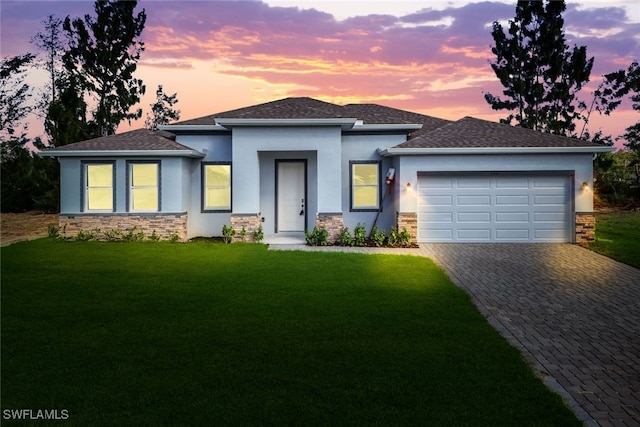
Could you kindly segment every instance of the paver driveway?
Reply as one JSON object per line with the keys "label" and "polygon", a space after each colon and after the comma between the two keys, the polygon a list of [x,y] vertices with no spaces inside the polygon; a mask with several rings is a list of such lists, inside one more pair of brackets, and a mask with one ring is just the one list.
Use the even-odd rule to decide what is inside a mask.
{"label": "paver driveway", "polygon": [[457,285],[467,290],[490,323],[514,345],[522,350],[525,356],[550,385],[566,396],[576,412],[589,425],[640,426],[640,270],[631,267],[574,245],[563,244],[421,244],[420,253],[430,257],[440,265]]}

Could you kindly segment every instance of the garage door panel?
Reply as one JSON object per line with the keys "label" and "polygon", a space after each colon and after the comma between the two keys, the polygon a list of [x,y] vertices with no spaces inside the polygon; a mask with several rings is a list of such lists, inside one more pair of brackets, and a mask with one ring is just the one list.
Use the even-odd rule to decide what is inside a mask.
{"label": "garage door panel", "polygon": [[495,217],[495,222],[498,223],[507,222],[526,223],[528,224],[530,220],[530,212],[496,212]]}
{"label": "garage door panel", "polygon": [[500,180],[496,180],[495,185],[496,189],[529,189],[529,178],[521,178],[513,177],[515,178],[506,177]]}
{"label": "garage door panel", "polygon": [[496,195],[496,205],[501,205],[524,206],[529,206],[529,197],[526,195]]}
{"label": "garage door panel", "polygon": [[516,228],[512,229],[506,228],[497,228],[495,231],[495,240],[510,241],[528,241],[530,237],[529,228]]}
{"label": "garage door panel", "polygon": [[456,199],[457,205],[484,206],[491,206],[491,197],[487,195],[459,195]]}
{"label": "garage door panel", "polygon": [[456,188],[463,189],[490,189],[492,183],[490,178],[464,177],[466,178],[458,178],[456,181]]}
{"label": "garage door panel", "polygon": [[491,212],[458,212],[456,217],[458,223],[491,223]]}
{"label": "garage door panel", "polygon": [[487,241],[487,242],[491,241],[491,229],[484,228],[486,229],[459,229],[457,233],[457,240],[474,241]]}
{"label": "garage door panel", "polygon": [[443,223],[453,223],[453,212],[424,212],[421,216],[421,218],[424,222]]}
{"label": "garage door panel", "polygon": [[425,242],[480,242],[484,241],[517,242],[529,241],[550,242],[570,242],[570,199],[569,178],[565,176],[511,176],[507,175],[493,176],[484,175],[480,176],[466,175],[461,177],[451,176],[442,177],[420,176],[418,184],[418,240]]}
{"label": "garage door panel", "polygon": [[565,195],[535,195],[534,198],[534,205],[548,205],[563,206],[566,204]]}

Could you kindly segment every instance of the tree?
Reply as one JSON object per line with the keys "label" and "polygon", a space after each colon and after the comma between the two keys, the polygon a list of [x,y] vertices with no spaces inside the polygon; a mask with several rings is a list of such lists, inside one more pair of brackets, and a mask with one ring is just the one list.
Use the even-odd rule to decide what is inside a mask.
{"label": "tree", "polygon": [[[55,187],[57,167],[52,159],[36,159],[26,145],[30,142],[26,135],[27,126],[22,124],[22,120],[31,112],[31,107],[27,103],[32,93],[31,88],[24,80],[24,67],[31,63],[36,56],[29,53],[24,55],[3,59],[0,65],[0,174],[2,178],[0,182],[1,207],[3,212],[18,212],[36,208],[56,209],[58,195]],[[42,147],[42,142],[37,139],[32,143],[37,146]],[[56,169],[50,169],[53,164]],[[48,179],[52,174],[54,179]]]}
{"label": "tree", "polygon": [[83,98],[82,94],[73,76],[70,76],[66,79],[61,79],[58,84],[60,93],[59,98],[50,103],[47,111],[47,115],[45,119],[45,128],[50,138],[50,144],[56,147],[88,139],[97,133],[86,120],[87,105]]}
{"label": "tree", "polygon": [[[25,104],[27,99],[31,96],[31,88],[28,84],[24,82],[24,67],[31,63],[36,56],[28,52],[27,54],[3,59],[0,66],[0,140],[5,140],[7,136],[12,137],[21,125],[21,121],[31,112],[31,107]],[[27,126],[23,125],[23,129]]]}
{"label": "tree", "polygon": [[146,16],[144,9],[136,15],[133,13],[138,1],[108,1],[95,1],[94,9],[97,17],[85,15],[84,20],[66,18],[63,27],[69,39],[69,49],[63,57],[65,69],[77,79],[79,87],[93,99],[96,105],[92,112],[92,127],[98,131],[96,136],[113,134],[121,121],[125,119],[129,121],[141,118],[142,112],[140,108],[131,112],[131,108],[140,101],[140,96],[145,93],[145,87],[142,81],[133,77],[141,53],[144,49],[144,43],[138,40],[145,26]]}
{"label": "tree", "polygon": [[566,7],[564,1],[519,1],[516,7],[516,17],[511,20],[506,34],[501,24],[497,21],[493,23],[492,35],[495,42],[492,52],[497,58],[490,65],[504,88],[504,98],[487,93],[483,96],[494,110],[507,110],[513,112],[500,122],[511,123],[514,119],[516,124],[523,127],[563,135],[570,135],[574,132],[576,125],[575,121],[582,118],[581,112],[586,108],[585,104],[577,99],[577,94],[588,81],[593,64],[594,57],[587,59],[586,46],[569,48],[566,43],[563,28],[564,22],[562,15]]}
{"label": "tree", "polygon": [[[609,116],[621,103],[624,97],[631,94],[632,108],[636,111],[640,112],[640,66],[637,61],[633,61],[629,67],[612,73],[606,74],[603,82],[600,86],[597,92],[598,97],[597,104],[598,110]],[[637,123],[626,128],[625,132],[622,136],[626,141],[625,146],[640,156],[640,120]]]}
{"label": "tree", "polygon": [[180,120],[180,111],[172,108],[174,105],[178,103],[177,94],[167,95],[163,92],[163,86],[159,84],[156,93],[156,103],[150,104],[151,108],[151,114],[147,112],[144,128],[155,130],[161,125],[169,124],[172,121]]}
{"label": "tree", "polygon": [[38,64],[45,69],[49,76],[49,81],[40,101],[40,109],[46,112],[50,103],[57,102],[57,91],[60,85],[60,80],[62,77],[62,55],[66,50],[66,46],[62,38],[62,20],[50,14],[45,20],[41,21],[45,31],[39,32],[29,41],[45,54],[45,59]]}

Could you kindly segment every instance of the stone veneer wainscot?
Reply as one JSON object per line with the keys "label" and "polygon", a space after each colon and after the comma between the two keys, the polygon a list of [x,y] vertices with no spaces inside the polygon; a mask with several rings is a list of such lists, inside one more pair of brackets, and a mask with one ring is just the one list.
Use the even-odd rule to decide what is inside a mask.
{"label": "stone veneer wainscot", "polygon": [[146,238],[154,233],[163,240],[170,240],[175,234],[182,243],[187,240],[187,213],[168,214],[155,213],[151,214],[91,214],[59,215],[60,233],[70,237],[75,237],[79,231],[89,232],[99,230],[98,241],[107,239],[102,233],[106,231],[119,231],[125,234],[135,228],[136,233],[142,231]]}
{"label": "stone veneer wainscot", "polygon": [[340,235],[343,225],[343,220],[342,213],[318,213],[317,216],[315,226],[319,228],[324,228],[328,233],[328,242],[331,244],[337,241]]}
{"label": "stone veneer wainscot", "polygon": [[233,238],[233,242],[243,241],[241,234],[242,228],[244,227],[246,233],[244,241],[253,241],[253,232],[257,230],[260,226],[262,221],[260,214],[232,214],[230,219],[231,227],[235,230],[235,234]]}
{"label": "stone veneer wainscot", "polygon": [[398,232],[402,232],[403,229],[405,229],[411,234],[410,244],[417,244],[417,213],[411,212],[397,212],[397,228]]}
{"label": "stone veneer wainscot", "polygon": [[582,246],[586,246],[590,243],[594,241],[595,237],[595,216],[593,213],[577,212],[575,218],[575,243]]}

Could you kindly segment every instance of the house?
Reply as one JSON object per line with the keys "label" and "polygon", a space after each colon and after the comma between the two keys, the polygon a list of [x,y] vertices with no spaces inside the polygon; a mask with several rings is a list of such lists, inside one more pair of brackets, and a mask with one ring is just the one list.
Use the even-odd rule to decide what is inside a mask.
{"label": "house", "polygon": [[167,238],[176,234],[182,241],[198,236],[219,236],[224,224],[251,233],[261,225],[267,239],[288,236],[303,238],[303,231],[319,226],[327,229],[333,239],[343,226],[353,228],[358,222],[390,231],[391,226],[407,229],[416,242],[573,242],[581,244],[593,238],[592,162],[597,154],[609,151],[611,147],[468,117],[452,121],[373,104],[337,105],[309,98],[289,98],[167,125],[157,132],[142,129],[84,141],[44,151],[41,155],[59,158],[61,170],[61,202],[60,225],[73,235],[79,230],[134,228]]}

